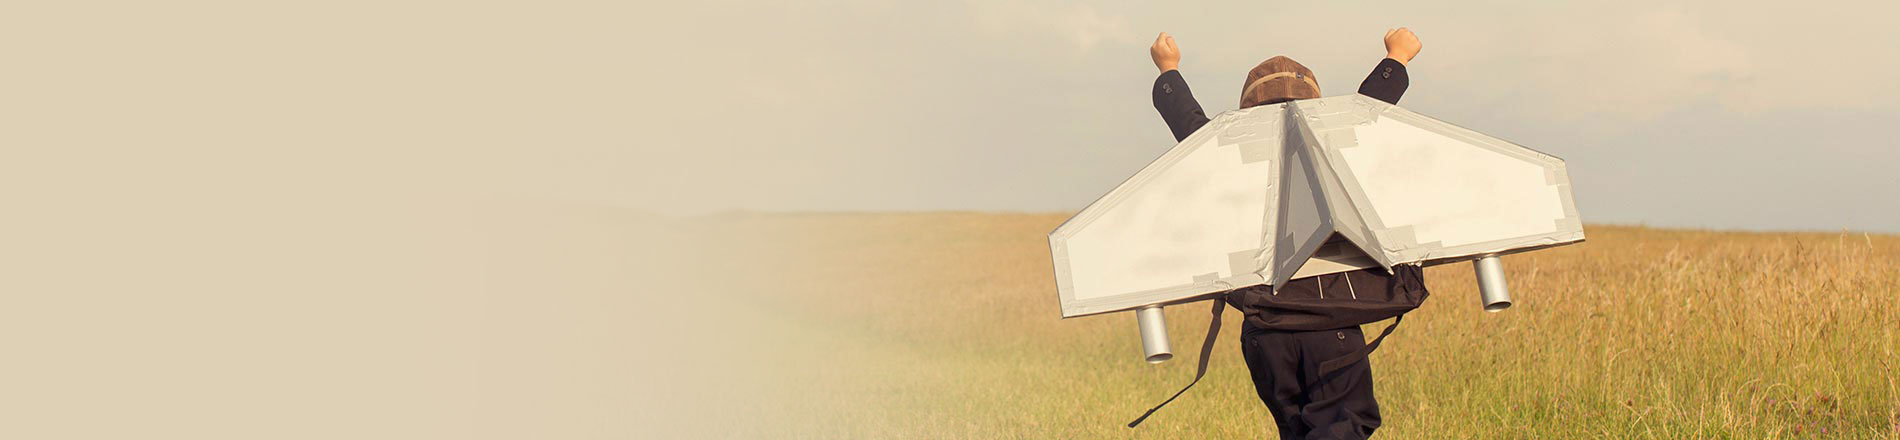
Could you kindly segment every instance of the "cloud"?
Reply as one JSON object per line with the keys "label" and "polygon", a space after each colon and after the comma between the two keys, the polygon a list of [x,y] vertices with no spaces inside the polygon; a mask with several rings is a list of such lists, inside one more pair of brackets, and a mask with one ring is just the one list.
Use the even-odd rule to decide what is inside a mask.
{"label": "cloud", "polygon": [[1124,44],[1140,41],[1136,33],[1131,30],[1124,16],[1104,14],[1088,3],[978,0],[971,0],[969,4],[975,15],[978,25],[986,32],[1003,34],[1026,33],[1042,33],[1051,34],[1073,44],[1077,51],[1086,52],[1103,43]]}
{"label": "cloud", "polygon": [[1676,104],[1695,102],[1701,98],[1733,96],[1754,78],[1750,53],[1744,46],[1706,28],[1702,21],[1678,6],[1648,12],[1636,16],[1618,32],[1622,38],[1606,41],[1593,47],[1581,43],[1577,46],[1592,48],[1590,68],[1570,71],[1591,76],[1573,78],[1575,84],[1597,84],[1587,102],[1606,107],[1618,107],[1647,119],[1672,109]]}
{"label": "cloud", "polygon": [[1891,16],[1891,5],[1738,7],[1697,3],[1665,4],[1567,5],[1520,11],[1524,17],[1503,21],[1477,21],[1461,16],[1435,16],[1418,26],[1427,48],[1417,64],[1421,83],[1465,93],[1444,103],[1447,108],[1465,105],[1540,107],[1551,111],[1539,117],[1570,122],[1589,119],[1601,128],[1651,122],[1670,113],[1692,108],[1754,114],[1789,109],[1817,111],[1890,109],[1900,95],[1900,83],[1871,79],[1900,69],[1900,46],[1890,45],[1891,37],[1872,30],[1885,27],[1878,17]]}
{"label": "cloud", "polygon": [[[1461,90],[1483,99],[1465,99],[1461,103],[1510,104],[1518,107],[1530,103],[1553,111],[1544,117],[1568,120],[1588,119],[1610,125],[1649,121],[1688,105],[1702,105],[1712,100],[1737,105],[1756,77],[1752,53],[1723,29],[1711,28],[1703,19],[1676,5],[1652,9],[1612,8],[1617,14],[1595,18],[1565,14],[1572,22],[1567,23],[1552,17],[1475,30],[1425,29],[1426,35],[1455,34],[1439,42],[1426,37],[1426,50],[1418,63],[1423,81],[1449,81],[1439,90]],[[1596,11],[1558,11],[1588,13]]]}

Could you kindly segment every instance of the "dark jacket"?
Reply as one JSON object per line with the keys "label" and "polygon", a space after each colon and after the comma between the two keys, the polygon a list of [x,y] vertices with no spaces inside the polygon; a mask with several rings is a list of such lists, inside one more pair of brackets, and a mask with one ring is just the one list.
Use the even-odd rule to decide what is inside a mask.
{"label": "dark jacket", "polygon": [[[1171,70],[1160,75],[1155,82],[1152,93],[1154,105],[1168,125],[1177,141],[1183,140],[1210,120],[1193,96],[1181,74],[1176,70]],[[1396,105],[1409,84],[1405,65],[1395,60],[1388,58],[1383,60],[1361,84],[1358,93]]]}
{"label": "dark jacket", "polygon": [[[1425,294],[1420,271],[1412,269],[1398,271],[1397,277],[1381,269],[1369,269],[1291,280],[1281,290],[1281,303],[1310,299],[1358,297],[1372,294],[1372,298],[1404,298],[1392,304],[1409,304],[1415,308]],[[1393,311],[1378,309],[1336,311],[1326,314],[1313,314],[1274,306],[1265,296],[1272,294],[1269,286],[1254,286],[1234,290],[1226,297],[1227,302],[1247,315],[1248,327],[1282,330],[1310,331],[1342,327],[1341,322],[1365,321],[1362,317],[1352,315],[1389,315]],[[1152,94],[1154,105],[1168,125],[1177,141],[1183,140],[1208,122],[1208,118],[1178,71],[1171,70],[1160,75],[1155,82]],[[1362,83],[1357,93],[1396,105],[1409,85],[1406,66],[1390,58],[1381,61]]]}

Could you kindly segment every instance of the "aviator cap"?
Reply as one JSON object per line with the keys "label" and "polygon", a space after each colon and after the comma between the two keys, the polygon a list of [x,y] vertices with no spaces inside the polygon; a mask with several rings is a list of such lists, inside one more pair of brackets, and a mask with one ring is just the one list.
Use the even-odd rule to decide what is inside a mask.
{"label": "aviator cap", "polygon": [[1240,105],[1242,109],[1260,105],[1274,104],[1301,99],[1312,99],[1320,97],[1319,88],[1314,75],[1311,70],[1291,59],[1283,56],[1275,56],[1259,64],[1250,71],[1243,86]]}

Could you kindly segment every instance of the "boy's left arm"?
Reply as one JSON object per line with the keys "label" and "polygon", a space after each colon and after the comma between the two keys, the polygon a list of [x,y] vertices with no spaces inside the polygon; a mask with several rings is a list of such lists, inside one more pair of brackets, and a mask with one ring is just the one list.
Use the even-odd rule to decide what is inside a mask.
{"label": "boy's left arm", "polygon": [[1183,140],[1209,121],[1204,111],[1192,94],[1178,68],[1180,57],[1179,50],[1172,37],[1164,32],[1160,34],[1151,48],[1151,57],[1161,73],[1155,81],[1151,95],[1155,107],[1169,127],[1171,132],[1178,141]]}
{"label": "boy's left arm", "polygon": [[1193,96],[1184,79],[1178,70],[1169,70],[1162,73],[1156,80],[1151,93],[1154,106],[1161,115],[1177,141],[1182,141],[1203,126],[1210,120]]}

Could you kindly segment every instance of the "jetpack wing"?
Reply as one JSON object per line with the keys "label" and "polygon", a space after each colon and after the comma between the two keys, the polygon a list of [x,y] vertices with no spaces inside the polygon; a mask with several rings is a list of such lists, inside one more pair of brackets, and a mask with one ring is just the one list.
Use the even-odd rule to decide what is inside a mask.
{"label": "jetpack wing", "polygon": [[1582,241],[1583,233],[1561,159],[1360,95],[1352,95],[1290,102],[1222,113],[1141,171],[1058,227],[1049,236],[1063,318],[1201,300],[1235,288],[1261,284],[1282,285],[1294,278],[1401,264],[1434,264],[1474,259]]}
{"label": "jetpack wing", "polygon": [[1122,184],[1075,215],[1049,235],[1063,317],[1070,317],[1125,310],[1139,306],[1190,301],[1239,287],[1261,284],[1265,281],[1258,273],[1272,257],[1270,230],[1278,210],[1280,164],[1287,128],[1287,106],[1273,105],[1222,113]]}
{"label": "jetpack wing", "polygon": [[1360,95],[1294,102],[1293,114],[1300,122],[1300,147],[1311,151],[1339,232],[1381,265],[1446,263],[1578,242],[1585,239],[1565,166],[1559,158]]}

